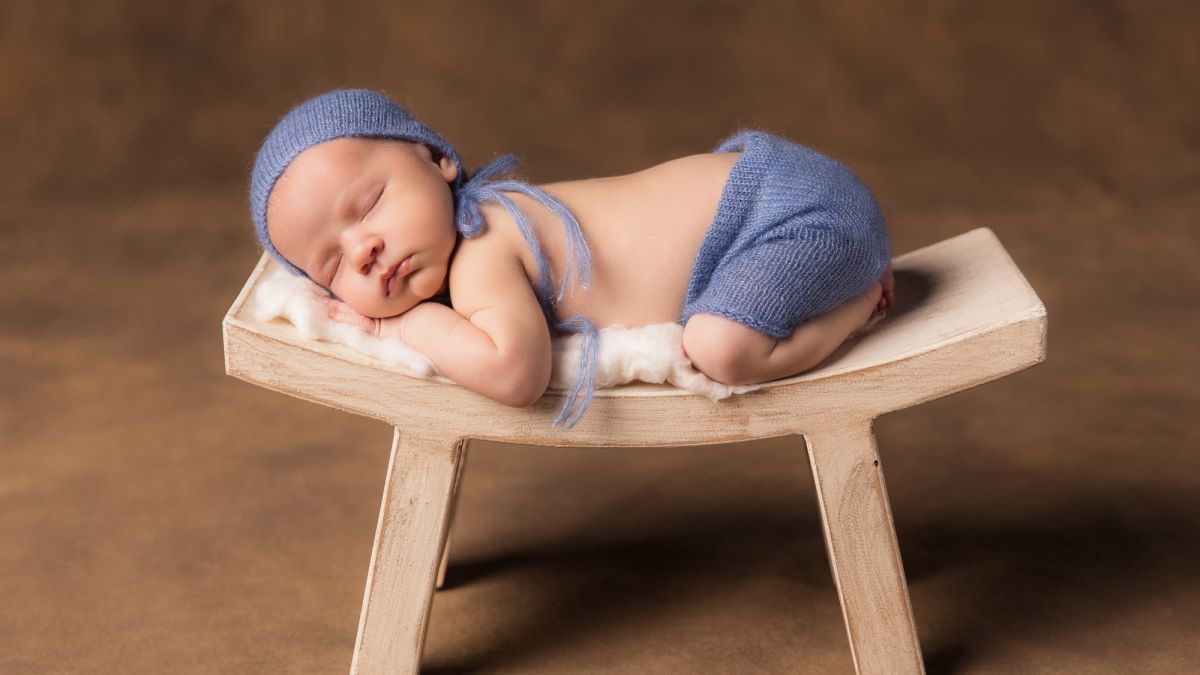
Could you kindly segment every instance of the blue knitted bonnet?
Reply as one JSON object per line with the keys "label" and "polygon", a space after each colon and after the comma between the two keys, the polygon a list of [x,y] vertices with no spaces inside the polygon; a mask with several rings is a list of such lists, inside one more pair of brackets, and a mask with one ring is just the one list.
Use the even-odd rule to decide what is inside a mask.
{"label": "blue knitted bonnet", "polygon": [[[581,287],[588,288],[591,278],[591,255],[578,222],[568,209],[544,191],[521,180],[501,178],[518,164],[515,156],[500,156],[468,176],[455,149],[446,140],[385,95],[365,89],[342,89],[319,95],[293,108],[276,124],[257,153],[250,181],[250,209],[258,241],[289,271],[308,278],[303,271],[284,258],[269,238],[267,227],[267,202],[275,184],[291,162],[303,151],[320,143],[342,137],[364,137],[398,139],[422,143],[435,154],[451,159],[458,170],[456,178],[449,183],[455,207],[455,229],[465,237],[476,237],[486,224],[479,205],[489,201],[500,202],[512,216],[537,260],[540,275],[533,288],[550,327],[556,331],[585,333],[574,387],[568,392],[553,426],[573,427],[584,414],[592,398],[595,363],[599,350],[597,328],[582,314],[558,322],[552,305],[562,298],[570,277],[576,276]],[[526,216],[504,192],[522,192],[552,211],[563,223],[568,255],[556,294],[547,259]]]}
{"label": "blue knitted bonnet", "polygon": [[385,95],[365,89],[343,89],[321,94],[294,107],[274,127],[263,143],[256,156],[250,183],[250,208],[256,234],[263,247],[293,273],[307,277],[305,273],[283,257],[271,241],[267,229],[267,203],[275,184],[292,161],[303,151],[317,144],[342,137],[368,137],[397,139],[418,142],[428,146],[434,154],[451,158],[457,169],[457,176],[450,186],[453,193],[465,182],[466,176],[458,153],[445,139]]}

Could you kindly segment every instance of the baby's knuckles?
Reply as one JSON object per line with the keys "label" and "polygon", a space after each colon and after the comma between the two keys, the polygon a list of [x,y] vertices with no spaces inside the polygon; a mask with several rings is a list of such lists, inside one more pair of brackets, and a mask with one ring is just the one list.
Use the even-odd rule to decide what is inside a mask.
{"label": "baby's knuckles", "polygon": [[371,335],[382,336],[382,321],[368,317],[357,312],[344,303],[328,297],[325,302],[328,317],[333,321],[355,325]]}

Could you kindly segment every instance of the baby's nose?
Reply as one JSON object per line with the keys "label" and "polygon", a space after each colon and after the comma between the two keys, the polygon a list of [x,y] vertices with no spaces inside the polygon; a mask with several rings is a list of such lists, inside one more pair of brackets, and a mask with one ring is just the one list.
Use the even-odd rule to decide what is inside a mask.
{"label": "baby's nose", "polygon": [[370,238],[359,243],[358,250],[358,258],[357,265],[364,273],[368,273],[378,256],[383,247],[382,241],[377,238]]}

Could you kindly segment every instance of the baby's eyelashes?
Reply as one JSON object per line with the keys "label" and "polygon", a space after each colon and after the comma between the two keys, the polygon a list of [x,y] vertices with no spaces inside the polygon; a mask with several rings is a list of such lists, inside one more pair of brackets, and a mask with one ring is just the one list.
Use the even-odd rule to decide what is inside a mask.
{"label": "baby's eyelashes", "polygon": [[341,264],[342,255],[338,255],[334,260],[331,271],[325,279],[323,284],[326,288],[330,288],[336,276]]}
{"label": "baby's eyelashes", "polygon": [[370,202],[368,207],[363,214],[363,218],[374,210],[375,206],[378,204],[385,189],[386,185],[381,185],[375,194],[374,198]]}

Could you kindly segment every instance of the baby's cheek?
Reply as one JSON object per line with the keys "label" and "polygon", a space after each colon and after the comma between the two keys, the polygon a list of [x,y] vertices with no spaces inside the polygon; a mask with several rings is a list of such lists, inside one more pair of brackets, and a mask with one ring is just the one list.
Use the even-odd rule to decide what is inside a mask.
{"label": "baby's cheek", "polygon": [[334,292],[344,304],[345,308],[354,312],[359,315],[374,318],[378,315],[378,309],[372,297],[366,293],[367,289],[362,282],[366,279],[350,278],[342,278],[335,286]]}
{"label": "baby's cheek", "polygon": [[385,308],[373,303],[369,304],[361,304],[355,309],[358,313],[364,316],[377,319],[382,318],[387,318],[390,314]]}

